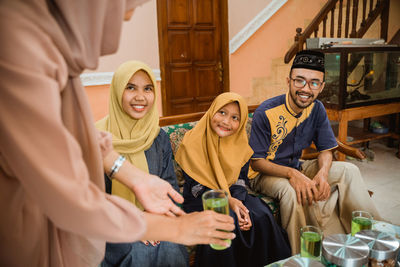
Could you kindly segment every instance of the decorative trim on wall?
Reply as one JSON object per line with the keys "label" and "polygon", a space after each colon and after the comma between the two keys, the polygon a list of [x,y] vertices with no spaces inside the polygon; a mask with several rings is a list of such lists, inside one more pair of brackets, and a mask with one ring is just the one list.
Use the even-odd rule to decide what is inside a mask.
{"label": "decorative trim on wall", "polygon": [[244,43],[267,21],[268,21],[270,17],[276,13],[288,0],[273,0],[258,14],[239,32],[230,40],[229,46],[230,54],[232,54]]}
{"label": "decorative trim on wall", "polygon": [[100,72],[98,73],[84,73],[80,75],[81,80],[83,85],[86,86],[90,86],[101,85],[110,84],[113,76],[113,72]]}
{"label": "decorative trim on wall", "polygon": [[[114,73],[112,72],[99,72],[97,73],[84,73],[80,75],[81,80],[83,85],[86,86],[106,85],[111,84],[112,78]],[[160,71],[159,69],[153,69],[153,71],[156,77],[156,80],[159,81],[161,80]]]}

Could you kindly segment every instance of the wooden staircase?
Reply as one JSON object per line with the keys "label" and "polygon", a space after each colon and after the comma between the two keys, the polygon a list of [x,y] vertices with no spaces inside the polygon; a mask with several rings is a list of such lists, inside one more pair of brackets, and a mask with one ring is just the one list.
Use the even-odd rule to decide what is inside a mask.
{"label": "wooden staircase", "polygon": [[296,29],[296,34],[294,38],[294,43],[287,52],[284,58],[284,63],[289,63],[296,53],[304,49],[304,46],[307,38],[318,37],[345,38],[362,38],[367,31],[376,19],[380,16],[380,21],[381,25],[380,29],[380,37],[386,41],[387,41],[389,8],[390,0],[329,0],[304,31],[303,32],[301,27]]}

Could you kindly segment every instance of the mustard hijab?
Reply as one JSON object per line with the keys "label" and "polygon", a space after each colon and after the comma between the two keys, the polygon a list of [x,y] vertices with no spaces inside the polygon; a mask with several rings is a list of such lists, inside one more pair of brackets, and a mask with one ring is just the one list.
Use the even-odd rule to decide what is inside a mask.
{"label": "mustard hijab", "polygon": [[[214,100],[209,109],[194,128],[186,133],[180,145],[175,158],[184,171],[195,180],[201,184],[213,189],[222,189],[229,193],[229,187],[237,181],[242,167],[250,158],[253,152],[248,143],[248,138],[246,132],[246,125],[248,117],[248,108],[244,99],[239,95],[235,93],[223,93]],[[240,123],[237,132],[230,136],[220,138],[211,127],[211,119],[221,108],[232,102],[238,102],[240,109]]]}
{"label": "mustard hijab", "polygon": [[[155,89],[156,85],[156,79],[151,69],[144,63],[137,61],[128,61],[120,66],[114,74],[111,84],[110,90],[109,115],[100,120],[95,124],[99,130],[111,132],[112,136],[112,142],[115,150],[126,157],[127,160],[135,166],[144,171],[148,172],[148,165],[144,152],[151,147],[160,130],[159,123],[159,117],[158,110],[156,106],[157,100],[156,89],[154,92],[154,101],[153,105],[144,117],[138,120],[134,119],[123,110],[122,105],[122,96],[128,82],[135,73],[141,70],[147,73],[151,80]],[[135,200],[135,195],[128,187],[114,179],[112,181],[112,194],[117,195],[133,203],[140,208],[142,208],[139,202]]]}

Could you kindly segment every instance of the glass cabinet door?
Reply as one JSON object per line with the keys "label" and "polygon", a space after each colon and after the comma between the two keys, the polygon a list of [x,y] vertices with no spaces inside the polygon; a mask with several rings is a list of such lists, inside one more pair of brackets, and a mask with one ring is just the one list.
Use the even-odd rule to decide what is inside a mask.
{"label": "glass cabinet door", "polygon": [[343,48],[342,50],[328,51],[324,51],[325,55],[325,87],[318,97],[325,105],[326,107],[338,109],[400,101],[400,48],[392,48],[385,51],[384,49],[379,50],[375,49],[355,50]]}
{"label": "glass cabinet door", "polygon": [[399,77],[400,63],[400,52],[356,52],[348,54],[347,65],[347,86],[345,94],[346,96],[345,103],[349,104],[367,102],[375,102],[381,100],[387,100],[400,97],[400,81]]}

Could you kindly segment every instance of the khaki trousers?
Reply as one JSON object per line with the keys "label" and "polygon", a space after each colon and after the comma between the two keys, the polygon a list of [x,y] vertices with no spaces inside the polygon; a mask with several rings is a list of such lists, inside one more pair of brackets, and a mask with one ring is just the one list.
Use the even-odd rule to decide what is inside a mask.
{"label": "khaki trousers", "polygon": [[[329,173],[328,182],[331,187],[331,194],[328,200],[315,202],[311,205],[305,204],[306,205],[298,204],[295,191],[286,178],[261,175],[250,182],[254,190],[279,200],[280,204],[280,211],[282,227],[286,229],[292,249],[293,255],[300,253],[300,228],[306,225],[313,225],[319,227],[323,232],[325,236],[337,233],[351,233],[351,213],[355,210],[361,210],[370,212],[375,219],[380,220],[379,214],[368,192],[358,167],[353,164],[345,162],[334,161]],[[317,159],[303,162],[302,169],[302,173],[308,177],[313,178],[319,169]]]}

